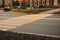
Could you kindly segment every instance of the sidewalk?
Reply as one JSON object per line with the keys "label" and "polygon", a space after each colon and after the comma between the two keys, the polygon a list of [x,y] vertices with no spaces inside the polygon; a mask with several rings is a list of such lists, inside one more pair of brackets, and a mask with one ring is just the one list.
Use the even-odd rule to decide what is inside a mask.
{"label": "sidewalk", "polygon": [[12,18],[5,20],[1,20],[0,23],[0,30],[2,30],[7,31],[18,27],[32,22],[36,21],[40,19],[42,19],[46,17],[54,15],[55,14],[50,14],[58,11],[60,10],[60,9],[54,9],[56,10],[52,10],[40,13],[41,14],[38,14],[26,15],[18,17]]}

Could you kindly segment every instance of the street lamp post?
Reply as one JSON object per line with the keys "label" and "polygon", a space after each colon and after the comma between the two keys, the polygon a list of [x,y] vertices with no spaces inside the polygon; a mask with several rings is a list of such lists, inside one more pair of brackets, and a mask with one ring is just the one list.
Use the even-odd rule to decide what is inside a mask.
{"label": "street lamp post", "polygon": [[38,0],[38,8],[40,5],[40,0]]}
{"label": "street lamp post", "polygon": [[13,2],[12,4],[13,0],[10,0],[10,7],[13,8],[13,4],[12,6]]}
{"label": "street lamp post", "polygon": [[30,8],[32,12],[32,0],[30,0]]}

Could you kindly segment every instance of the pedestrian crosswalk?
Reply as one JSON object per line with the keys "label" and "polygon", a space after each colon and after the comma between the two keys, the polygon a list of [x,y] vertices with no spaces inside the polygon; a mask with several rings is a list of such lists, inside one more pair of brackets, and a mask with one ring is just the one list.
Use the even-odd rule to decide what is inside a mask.
{"label": "pedestrian crosswalk", "polygon": [[[11,14],[8,12],[8,13],[5,13],[3,12],[1,13],[0,18],[4,20],[0,20],[0,30],[4,30],[4,31],[6,30],[7,31],[35,21],[39,20],[39,19],[42,19],[52,15],[51,16],[55,14],[50,14],[54,12],[60,11],[56,9],[56,10],[52,10],[52,11],[46,11],[46,12],[43,12],[39,14],[24,15],[22,16],[22,15],[20,15],[19,14],[16,16],[16,14]],[[2,13],[3,13],[3,14]],[[5,14],[6,14],[6,15]],[[4,19],[5,18],[5,19]]]}
{"label": "pedestrian crosswalk", "polygon": [[6,30],[7,31],[21,26],[32,22],[36,21],[40,19],[42,19],[49,16],[52,16],[54,14],[33,14],[31,15],[26,15],[13,18],[12,18],[5,20],[1,20],[0,23],[0,29],[2,30]]}

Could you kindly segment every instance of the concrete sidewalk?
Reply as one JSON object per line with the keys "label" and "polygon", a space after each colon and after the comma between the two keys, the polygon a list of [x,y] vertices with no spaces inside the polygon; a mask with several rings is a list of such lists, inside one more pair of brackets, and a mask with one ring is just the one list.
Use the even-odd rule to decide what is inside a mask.
{"label": "concrete sidewalk", "polygon": [[40,13],[41,14],[38,14],[26,15],[18,17],[12,18],[5,20],[1,20],[0,23],[0,30],[2,30],[7,31],[21,26],[32,22],[37,21],[37,20],[42,19],[46,17],[54,15],[55,14],[51,14],[51,13],[58,12],[60,9],[54,9],[56,10],[52,10]]}

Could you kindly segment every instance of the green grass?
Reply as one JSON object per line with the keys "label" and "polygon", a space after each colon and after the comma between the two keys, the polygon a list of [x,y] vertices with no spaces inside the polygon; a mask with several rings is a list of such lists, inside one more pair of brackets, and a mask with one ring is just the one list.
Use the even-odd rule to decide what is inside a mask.
{"label": "green grass", "polygon": [[16,9],[11,11],[14,12],[31,12],[31,10],[25,9],[19,9],[21,10]]}
{"label": "green grass", "polygon": [[36,8],[32,10],[34,13],[42,12],[55,9],[56,8]]}
{"label": "green grass", "polygon": [[30,12],[35,13],[42,12],[55,9],[56,8],[33,8],[35,9],[30,10],[32,9],[27,9],[15,10],[11,10],[14,12]]}

